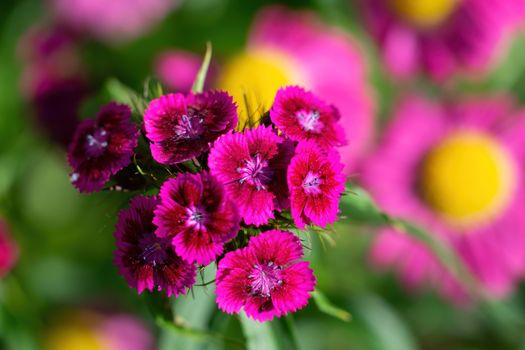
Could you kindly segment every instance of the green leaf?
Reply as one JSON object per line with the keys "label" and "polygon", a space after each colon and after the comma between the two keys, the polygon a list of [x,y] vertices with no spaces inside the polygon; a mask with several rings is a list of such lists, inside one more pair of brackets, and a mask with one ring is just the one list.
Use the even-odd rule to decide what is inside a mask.
{"label": "green leaf", "polygon": [[139,115],[142,116],[144,112],[148,105],[148,101],[143,97],[132,89],[122,83],[116,79],[112,78],[106,82],[105,87],[111,98],[117,102],[123,103],[131,106],[134,112]]}
{"label": "green leaf", "polygon": [[483,290],[476,279],[462,262],[455,252],[450,247],[440,240],[433,234],[404,219],[395,219],[388,217],[390,225],[398,231],[409,235],[423,243],[433,252],[438,259],[453,276],[459,281],[460,281],[472,298],[483,300],[487,299]]}
{"label": "green leaf", "polygon": [[299,345],[297,333],[295,324],[294,319],[292,314],[290,314],[286,316],[279,319],[278,319],[282,327],[283,332],[286,336],[289,342],[288,344],[288,348],[297,349],[299,349]]}
{"label": "green leaf", "polygon": [[212,55],[212,46],[209,41],[206,46],[206,50],[202,64],[198,72],[195,80],[192,87],[192,92],[199,93],[203,92],[205,81],[207,76]]}
{"label": "green leaf", "polygon": [[246,338],[248,350],[279,350],[284,349],[279,344],[276,334],[272,326],[272,322],[267,322],[261,323],[248,318],[244,312],[241,312],[240,316],[240,320],[244,334]]}
{"label": "green leaf", "polygon": [[352,186],[347,188],[347,194],[341,198],[341,208],[343,213],[348,216],[348,221],[353,224],[362,224],[370,226],[384,226],[388,221],[384,214],[377,206],[369,194],[359,187]]}
{"label": "green leaf", "polygon": [[413,350],[417,349],[416,343],[414,337],[410,332],[406,325],[390,306],[381,299],[373,296],[367,296],[355,300],[356,318],[363,322],[373,335],[374,345],[373,349],[380,350]]}
{"label": "green leaf", "polygon": [[[163,329],[177,336],[181,336],[186,339],[190,339],[199,343],[208,343],[227,344],[236,348],[242,349],[246,348],[243,342],[237,339],[228,338],[218,333],[188,327],[178,323],[171,322],[159,316],[156,319],[157,325]],[[182,346],[179,348],[187,350],[188,348],[180,343],[176,343],[177,346]]]}
{"label": "green leaf", "polygon": [[525,74],[525,52],[523,48],[525,44],[525,35],[521,34],[516,36],[513,41],[513,45],[506,56],[496,69],[493,71],[489,77],[488,82],[491,91],[514,91],[516,87]]}
{"label": "green leaf", "polygon": [[318,290],[316,290],[312,293],[313,299],[320,311],[335,318],[339,319],[345,322],[349,322],[352,318],[351,314],[347,311],[340,308],[331,303],[331,302],[323,293]]}
{"label": "green leaf", "polygon": [[[211,344],[220,345],[226,344],[227,348],[244,348],[242,340],[228,338],[223,336],[219,333],[210,331],[210,323],[215,313],[219,312],[215,303],[214,290],[214,284],[204,287],[194,287],[188,295],[180,296],[173,300],[173,322],[163,317],[157,320],[158,325],[164,330],[160,338],[158,349],[169,349],[200,350]],[[215,265],[211,264],[201,271],[202,282],[210,281],[215,277],[216,271]]]}
{"label": "green leaf", "polygon": [[144,88],[143,95],[145,99],[149,101],[150,100],[156,99],[163,95],[164,95],[164,90],[162,84],[156,79],[152,77],[148,77],[144,82]]}
{"label": "green leaf", "polygon": [[348,216],[348,220],[353,223],[375,227],[389,226],[395,229],[400,233],[407,234],[426,245],[435,255],[438,259],[457,280],[461,282],[471,296],[476,299],[485,299],[485,296],[476,279],[465,266],[454,251],[434,234],[426,230],[407,220],[393,217],[382,211],[374,202],[370,195],[365,191],[357,187],[351,187],[346,190],[350,193],[342,198],[341,204],[343,210]]}

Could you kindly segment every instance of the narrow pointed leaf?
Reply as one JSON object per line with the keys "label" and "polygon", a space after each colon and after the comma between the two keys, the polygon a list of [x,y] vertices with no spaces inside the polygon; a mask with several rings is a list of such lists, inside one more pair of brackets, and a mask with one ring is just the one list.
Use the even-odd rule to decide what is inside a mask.
{"label": "narrow pointed leaf", "polygon": [[316,290],[312,293],[313,299],[320,311],[326,314],[346,322],[349,322],[352,318],[351,314],[347,311],[334,305],[323,293],[318,290]]}
{"label": "narrow pointed leaf", "polygon": [[279,344],[276,333],[273,329],[271,322],[267,322],[263,323],[255,321],[247,317],[245,313],[241,312],[240,316],[239,316],[243,331],[246,338],[247,346],[247,350],[284,350]]}
{"label": "narrow pointed leaf", "polygon": [[195,80],[192,87],[192,92],[199,93],[203,92],[204,86],[208,72],[211,60],[212,54],[212,46],[209,41],[206,46],[206,50],[202,64],[198,72]]}

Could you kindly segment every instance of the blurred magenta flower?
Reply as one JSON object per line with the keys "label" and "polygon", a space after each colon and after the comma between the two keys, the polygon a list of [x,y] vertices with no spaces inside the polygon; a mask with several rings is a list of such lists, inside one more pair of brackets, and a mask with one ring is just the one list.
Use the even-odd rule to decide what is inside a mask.
{"label": "blurred magenta flower", "polygon": [[15,264],[17,260],[18,256],[18,248],[14,241],[11,239],[8,226],[4,220],[0,219],[0,278],[5,277]]}
{"label": "blurred magenta flower", "polygon": [[352,37],[340,30],[329,27],[323,23],[311,12],[297,12],[278,6],[273,6],[264,9],[257,15],[250,34],[246,49],[230,59],[217,73],[217,86],[232,94],[239,107],[239,126],[247,125],[247,121],[260,119],[272,106],[277,90],[286,85],[300,85],[311,90],[322,99],[337,106],[341,113],[340,123],[344,128],[348,146],[341,148],[342,160],[347,165],[346,172],[351,172],[357,162],[363,155],[372,136],[374,120],[374,105],[367,79],[367,74],[361,50]]}
{"label": "blurred magenta flower", "polygon": [[247,247],[227,253],[218,265],[216,285],[217,303],[220,309],[229,314],[239,313],[242,307],[247,316],[261,322],[267,321],[296,311],[307,305],[310,294],[314,289],[316,282],[313,272],[306,261],[296,261],[303,257],[303,249],[300,239],[290,232],[271,230],[262,233],[255,237],[251,237]]}
{"label": "blurred magenta flower", "polygon": [[100,40],[111,42],[119,42],[131,40],[142,35],[163,19],[177,6],[179,2],[175,0],[113,0],[109,1],[101,0],[48,0],[52,11],[59,22],[79,32],[89,34]]}
{"label": "blurred magenta flower", "polygon": [[[504,98],[469,99],[459,103],[440,104],[418,97],[409,97],[401,103],[376,152],[369,160],[363,170],[363,182],[381,207],[393,215],[406,218],[435,234],[437,238],[451,246],[491,296],[500,297],[510,293],[518,280],[525,272],[525,192],[523,168],[525,161],[525,112],[516,113],[510,101]],[[411,288],[429,282],[435,284],[445,296],[460,302],[466,295],[460,284],[447,273],[427,246],[390,228],[381,231],[372,248],[372,262],[383,267],[394,267],[399,270],[403,281]]]}
{"label": "blurred magenta flower", "polygon": [[[154,65],[154,69],[158,77],[170,91],[188,93],[191,89],[194,81],[202,62],[202,57],[192,52],[180,50],[169,50],[163,52],[157,56]],[[210,72],[209,72],[206,80],[210,81]]]}
{"label": "blurred magenta flower", "polygon": [[380,44],[385,62],[389,70],[396,75],[405,77],[424,71],[437,80],[442,80],[450,77],[459,70],[465,69],[476,73],[485,72],[500,54],[509,36],[525,18],[525,1],[517,0],[494,1],[490,0],[361,0],[366,22],[372,34]]}
{"label": "blurred magenta flower", "polygon": [[49,77],[41,76],[42,79],[34,87],[35,89],[32,94],[32,108],[34,109],[37,123],[39,128],[43,130],[51,139],[66,147],[71,141],[75,131],[79,123],[78,116],[80,106],[87,96],[88,88],[85,81],[81,79],[56,79]]}
{"label": "blurred magenta flower", "polygon": [[137,318],[128,314],[105,314],[89,310],[70,310],[59,315],[45,334],[44,339],[44,350],[153,350],[155,347],[155,341],[153,335],[147,327]]}
{"label": "blurred magenta flower", "polygon": [[49,138],[65,147],[70,143],[79,120],[78,115],[81,104],[87,96],[89,90],[86,76],[76,44],[77,38],[63,27],[55,26],[34,25],[25,32],[19,42],[18,53],[23,62],[23,69],[20,83],[23,94],[33,109],[37,127],[46,134]]}
{"label": "blurred magenta flower", "polygon": [[167,296],[177,296],[181,294],[186,294],[186,288],[190,288],[195,283],[196,270],[195,266],[183,260],[173,251],[170,237],[159,237],[154,234],[157,227],[153,224],[154,212],[160,201],[154,197],[136,196],[130,201],[130,207],[119,212],[115,233],[116,244],[117,248],[114,255],[114,261],[121,275],[125,278],[130,287],[136,289],[139,294],[145,290],[154,291],[152,290],[164,291]]}

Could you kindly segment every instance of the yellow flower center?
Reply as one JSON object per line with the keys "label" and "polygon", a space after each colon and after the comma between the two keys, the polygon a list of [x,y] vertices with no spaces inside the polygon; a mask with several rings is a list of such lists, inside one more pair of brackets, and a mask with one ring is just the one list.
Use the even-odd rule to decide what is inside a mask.
{"label": "yellow flower center", "polygon": [[296,67],[290,58],[284,54],[274,50],[262,49],[257,49],[241,53],[231,59],[222,69],[218,78],[217,87],[228,91],[233,97],[238,106],[239,118],[239,124],[238,128],[242,129],[244,126],[252,124],[256,125],[258,120],[270,109],[273,103],[277,90],[281,87],[292,84],[304,84],[300,77]]}
{"label": "yellow flower center", "polygon": [[409,23],[417,27],[424,29],[434,27],[444,22],[453,12],[456,8],[460,0],[389,0],[389,5],[397,15]]}
{"label": "yellow flower center", "polygon": [[48,350],[103,350],[107,349],[106,344],[101,340],[100,335],[96,333],[93,329],[76,325],[65,325],[58,329],[53,330],[47,336],[45,347]]}
{"label": "yellow flower center", "polygon": [[44,350],[107,350],[111,348],[109,341],[103,337],[102,333],[97,329],[97,325],[103,320],[98,315],[93,313],[80,311],[76,311],[69,313],[65,313],[60,317],[60,321],[47,331],[44,344]]}
{"label": "yellow flower center", "polygon": [[515,181],[515,172],[514,165],[507,151],[491,137],[478,132],[459,132],[449,136],[428,153],[423,162],[420,170],[419,187],[423,198],[427,204],[453,226],[463,228],[482,224],[498,215],[507,205],[514,189]]}

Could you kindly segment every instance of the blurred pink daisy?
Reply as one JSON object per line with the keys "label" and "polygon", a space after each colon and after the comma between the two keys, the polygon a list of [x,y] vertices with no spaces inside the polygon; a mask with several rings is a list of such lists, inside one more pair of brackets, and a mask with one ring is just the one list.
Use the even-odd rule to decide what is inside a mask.
{"label": "blurred pink daisy", "polygon": [[525,12],[525,2],[518,0],[493,1],[489,0],[362,0],[366,23],[381,46],[387,67],[397,76],[406,76],[425,71],[433,78],[439,80],[446,79],[461,69],[465,69],[477,72],[486,71],[500,52],[505,40],[523,19]]}
{"label": "blurred pink daisy", "polygon": [[345,170],[348,174],[354,169],[356,164],[365,153],[371,140],[374,124],[374,105],[370,87],[367,82],[367,74],[361,50],[356,42],[348,33],[326,25],[313,12],[289,10],[281,6],[269,6],[258,13],[252,26],[246,49],[231,58],[217,73],[217,86],[231,93],[239,107],[239,126],[250,125],[249,120],[259,120],[271,107],[277,92],[281,87],[293,85],[303,86],[320,98],[334,105],[339,109],[341,116],[340,123],[344,130],[344,139],[349,141],[348,145],[341,148],[342,161],[346,166]]}
{"label": "blurred pink daisy", "polygon": [[[504,98],[474,99],[455,104],[440,105],[418,97],[412,97],[405,100],[400,106],[377,151],[364,167],[363,182],[382,208],[393,215],[406,218],[435,234],[437,238],[451,246],[490,294],[496,297],[508,294],[525,271],[525,206],[522,200],[525,196],[522,168],[525,160],[525,116],[522,112],[519,120],[511,110],[512,104]],[[435,283],[444,295],[458,301],[465,297],[464,290],[443,268],[432,253],[422,244],[389,228],[381,231],[372,248],[372,260],[379,266],[387,267],[396,266],[404,282],[411,288],[427,282]]]}
{"label": "blurred pink daisy", "polygon": [[170,179],[163,184],[159,194],[161,201],[155,212],[155,217],[153,221],[158,227],[156,231],[157,236],[170,239],[175,250],[182,258],[189,262],[194,262],[204,265],[209,263],[223,252],[224,244],[235,238],[239,230],[240,217],[234,204],[226,198],[223,186],[212,176],[206,172],[196,174],[179,174],[176,179]]}
{"label": "blurred pink daisy", "polygon": [[316,283],[315,278],[308,262],[298,261],[303,255],[302,245],[298,237],[291,233],[277,230],[270,230],[251,238],[247,247],[226,254],[224,258],[219,262],[217,273],[216,284],[217,303],[220,309],[229,314],[239,313],[242,307],[247,316],[258,321],[262,322],[294,312],[306,305]]}
{"label": "blurred pink daisy", "polygon": [[281,210],[289,207],[288,189],[286,182],[286,176],[287,168],[294,151],[293,143],[280,137],[270,127],[260,126],[253,129],[248,129],[241,133],[231,133],[223,136],[215,142],[210,152],[208,163],[211,173],[215,175],[221,183],[225,184],[227,194],[236,204],[245,223],[258,226],[267,223],[269,219],[274,218],[274,210]]}
{"label": "blurred pink daisy", "polygon": [[78,31],[87,33],[101,40],[111,42],[118,42],[131,40],[143,34],[160,21],[179,3],[175,0],[113,0],[109,1],[103,0],[49,0],[51,7],[59,22],[63,23]]}
{"label": "blurred pink daisy", "polygon": [[295,141],[313,141],[325,149],[346,144],[345,139],[344,130],[338,123],[340,117],[339,112],[335,106],[327,104],[318,98],[313,94],[299,87],[292,86],[283,88],[278,91],[270,113],[271,120],[286,136]]}
{"label": "blurred pink daisy", "polygon": [[156,237],[155,233],[156,227],[153,223],[154,211],[159,202],[155,197],[138,196],[133,198],[128,209],[121,210],[119,214],[115,234],[117,249],[114,256],[114,260],[119,272],[126,280],[129,286],[137,290],[139,294],[146,290],[153,291],[154,289],[163,290],[168,296],[186,294],[186,288],[190,288],[194,284],[196,273],[196,267],[186,262],[176,255],[172,248],[170,238]]}
{"label": "blurred pink daisy", "polygon": [[302,229],[307,224],[311,223],[323,227],[337,220],[338,206],[340,197],[344,189],[345,177],[342,173],[343,166],[340,162],[338,154],[332,151],[327,154],[321,151],[315,143],[307,142],[299,143],[296,153],[292,159],[288,171],[288,184],[290,192],[291,210],[292,216],[297,227]]}
{"label": "blurred pink daisy", "polygon": [[164,164],[176,164],[196,157],[209,149],[209,144],[215,140],[221,135],[235,128],[237,121],[236,107],[231,98],[226,92],[214,91],[197,94],[190,94],[186,96],[180,93],[164,95],[150,102],[148,107],[144,114],[144,124],[146,135],[152,142],[150,146],[153,157],[157,162]]}

